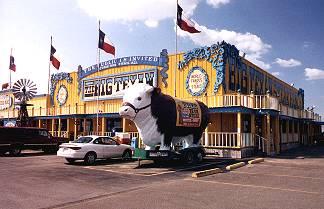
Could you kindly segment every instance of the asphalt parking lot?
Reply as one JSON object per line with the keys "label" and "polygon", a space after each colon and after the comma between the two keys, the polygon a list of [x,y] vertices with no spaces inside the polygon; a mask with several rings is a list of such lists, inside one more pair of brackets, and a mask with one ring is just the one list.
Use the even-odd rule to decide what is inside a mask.
{"label": "asphalt parking lot", "polygon": [[[324,204],[324,146],[297,149],[280,156],[265,159],[265,162],[252,165],[247,165],[232,171],[224,171],[225,166],[234,162],[209,158],[202,164],[195,166],[184,166],[178,163],[174,163],[170,165],[154,165],[151,161],[142,162],[139,168],[137,162],[124,162],[118,159],[101,161],[94,166],[87,166],[82,163],[77,163],[73,165],[66,164],[65,160],[54,155],[45,155],[40,152],[29,152],[20,157],[14,157],[6,156],[0,157],[0,179],[2,191],[0,197],[0,208],[140,208],[252,208],[288,208],[317,208],[322,209]],[[224,169],[222,173],[199,178],[191,178],[192,172],[213,168],[218,168]]]}

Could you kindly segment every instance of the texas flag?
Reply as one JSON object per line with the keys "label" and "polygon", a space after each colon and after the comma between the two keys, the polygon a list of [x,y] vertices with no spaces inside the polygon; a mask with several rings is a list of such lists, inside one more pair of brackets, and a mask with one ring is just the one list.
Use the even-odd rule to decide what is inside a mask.
{"label": "texas flag", "polygon": [[10,62],[9,69],[15,72],[16,72],[16,66],[14,62],[14,58],[11,54],[10,57]]}
{"label": "texas flag", "polygon": [[7,89],[9,87],[9,83],[6,83],[2,84],[2,90]]}
{"label": "texas flag", "polygon": [[53,66],[58,70],[60,66],[60,61],[56,58],[54,56],[54,52],[55,54],[56,50],[51,44],[51,49],[50,60]]}
{"label": "texas flag", "polygon": [[113,44],[105,37],[105,33],[103,32],[99,29],[99,38],[98,47],[103,50],[107,53],[109,53],[115,56],[115,48]]}
{"label": "texas flag", "polygon": [[198,31],[195,27],[195,26],[194,22],[193,22],[184,15],[181,13],[183,13],[183,9],[178,5],[177,6],[177,24],[181,29],[190,33],[199,33],[202,31]]}

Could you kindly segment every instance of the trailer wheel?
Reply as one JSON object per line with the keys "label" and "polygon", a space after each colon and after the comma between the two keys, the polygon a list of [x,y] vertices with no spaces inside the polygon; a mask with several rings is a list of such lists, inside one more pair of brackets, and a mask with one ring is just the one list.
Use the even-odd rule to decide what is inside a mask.
{"label": "trailer wheel", "polygon": [[16,156],[20,155],[22,149],[20,145],[12,145],[11,150],[10,148],[10,153],[12,156]]}
{"label": "trailer wheel", "polygon": [[185,153],[184,160],[186,164],[194,164],[195,162],[195,156],[193,151],[191,150],[189,150]]}
{"label": "trailer wheel", "polygon": [[200,151],[198,151],[196,155],[196,159],[198,163],[201,163],[203,160],[203,153]]}

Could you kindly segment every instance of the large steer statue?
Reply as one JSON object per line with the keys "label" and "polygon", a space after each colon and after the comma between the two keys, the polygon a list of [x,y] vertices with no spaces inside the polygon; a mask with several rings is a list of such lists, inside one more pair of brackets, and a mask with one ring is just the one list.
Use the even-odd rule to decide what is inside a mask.
{"label": "large steer statue", "polygon": [[163,94],[159,88],[155,88],[147,84],[136,84],[123,91],[123,103],[119,111],[120,116],[124,118],[129,119],[134,122],[143,141],[146,146],[145,150],[151,150],[155,149],[156,145],[160,144],[160,150],[170,150],[171,142],[174,146],[177,142],[182,142],[184,148],[194,147],[198,145],[203,132],[207,126],[209,121],[209,111],[207,106],[201,102],[197,101],[191,102],[185,102],[171,97],[171,96]]}

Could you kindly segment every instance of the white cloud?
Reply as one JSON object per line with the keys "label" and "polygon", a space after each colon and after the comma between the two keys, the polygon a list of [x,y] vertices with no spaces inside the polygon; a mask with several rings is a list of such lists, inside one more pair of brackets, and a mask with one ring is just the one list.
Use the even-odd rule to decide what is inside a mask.
{"label": "white cloud", "polygon": [[275,76],[279,76],[280,74],[280,72],[272,72],[271,74]]}
{"label": "white cloud", "polygon": [[314,68],[305,68],[305,76],[307,77],[306,80],[315,80],[324,79],[324,70],[322,70]]}
{"label": "white cloud", "polygon": [[236,46],[240,50],[246,53],[246,58],[255,64],[264,69],[268,69],[271,67],[270,64],[266,63],[261,60],[263,54],[267,53],[270,48],[271,50],[271,45],[264,43],[261,38],[256,35],[249,33],[241,33],[233,31],[213,29],[210,29],[205,26],[201,26],[196,23],[195,27],[202,32],[198,34],[191,34],[184,31],[178,30],[178,35],[182,37],[186,37],[190,39],[197,45],[202,46],[214,44],[214,43],[223,41],[223,40]]}
{"label": "white cloud", "polygon": [[[118,21],[123,23],[136,22],[143,22],[148,27],[158,27],[160,21],[166,19],[175,19],[176,10],[175,1],[173,0],[121,0],[117,1],[97,0],[78,0],[79,7],[89,15],[105,21]],[[263,62],[261,57],[271,49],[271,45],[264,43],[259,36],[249,33],[242,33],[226,30],[210,29],[205,26],[201,26],[197,25],[198,29],[202,31],[200,34],[192,34],[179,30],[178,35],[184,37],[191,39],[195,44],[201,46],[210,45],[225,40],[225,41],[234,45],[240,50],[246,53],[246,58],[263,69],[268,69],[272,66],[268,63]],[[198,5],[198,4],[204,0],[188,0],[179,2],[179,3],[184,10],[186,14],[190,17]],[[215,8],[230,3],[230,0],[205,0],[207,4],[211,5]],[[114,8],[108,10],[106,8]]]}
{"label": "white cloud", "polygon": [[[149,27],[157,27],[160,21],[169,18],[175,18],[176,14],[176,5],[174,0],[120,0],[116,1],[98,0],[78,0],[79,7],[83,10],[89,15],[105,21],[120,21],[125,23],[133,21],[140,21],[145,23]],[[187,0],[180,3],[184,10],[187,15],[192,15],[198,4],[200,0]]]}
{"label": "white cloud", "polygon": [[276,58],[275,63],[277,63],[279,66],[287,68],[299,66],[302,64],[300,61],[293,59],[292,58],[288,60],[285,60],[280,58]]}
{"label": "white cloud", "polygon": [[303,44],[302,48],[303,47],[305,49],[312,47],[314,44],[312,42],[308,41],[304,41]]}
{"label": "white cloud", "polygon": [[159,23],[157,22],[159,21],[151,20],[146,20],[145,22],[145,26],[146,25],[149,27],[157,27]]}
{"label": "white cloud", "polygon": [[219,7],[223,4],[224,5],[230,3],[230,0],[207,0],[207,4],[208,4],[214,7],[214,8],[218,8]]}

